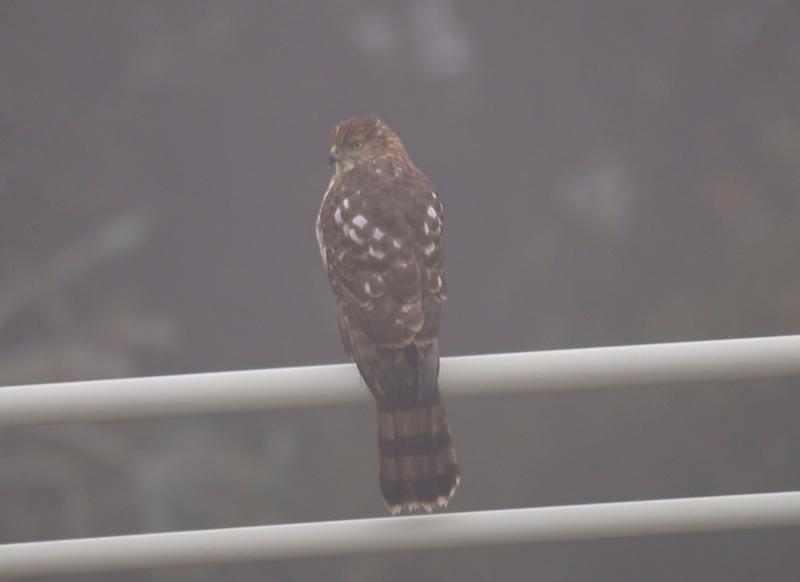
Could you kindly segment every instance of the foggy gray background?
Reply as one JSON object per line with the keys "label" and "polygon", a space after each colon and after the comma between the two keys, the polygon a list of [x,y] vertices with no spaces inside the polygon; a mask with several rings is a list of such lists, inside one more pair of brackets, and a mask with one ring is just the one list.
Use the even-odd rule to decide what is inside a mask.
{"label": "foggy gray background", "polygon": [[[452,355],[797,333],[800,329],[800,4],[786,0],[461,2],[443,0],[294,2],[52,2],[0,1],[0,385],[343,362],[332,297],[319,257],[312,225],[331,171],[327,163],[328,130],[343,117],[379,113],[398,131],[415,160],[434,181],[445,205],[449,289],[442,338],[443,355]],[[0,430],[0,542],[382,516],[372,405],[14,429]],[[457,511],[800,489],[797,380],[468,398],[446,402],[464,478],[450,509]],[[68,577],[62,580],[338,580],[745,581],[796,580],[800,567],[797,530],[761,531],[422,552]]]}

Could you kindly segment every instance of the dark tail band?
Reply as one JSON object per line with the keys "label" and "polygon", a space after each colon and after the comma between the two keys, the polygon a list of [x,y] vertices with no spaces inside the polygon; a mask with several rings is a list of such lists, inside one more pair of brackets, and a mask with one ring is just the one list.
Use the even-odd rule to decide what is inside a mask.
{"label": "dark tail band", "polygon": [[444,409],[437,395],[432,402],[414,407],[387,410],[379,406],[378,415],[378,444],[380,459],[380,479],[382,494],[393,515],[404,509],[410,510],[423,509],[430,512],[436,507],[446,506],[459,484],[460,474]]}

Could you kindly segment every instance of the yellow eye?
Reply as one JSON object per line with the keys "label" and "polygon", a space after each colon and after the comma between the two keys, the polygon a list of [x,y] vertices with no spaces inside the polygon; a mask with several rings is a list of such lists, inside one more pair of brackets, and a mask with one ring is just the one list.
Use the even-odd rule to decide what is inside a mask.
{"label": "yellow eye", "polygon": [[352,148],[356,150],[361,149],[363,146],[363,142],[359,140],[358,141],[354,141],[351,145]]}

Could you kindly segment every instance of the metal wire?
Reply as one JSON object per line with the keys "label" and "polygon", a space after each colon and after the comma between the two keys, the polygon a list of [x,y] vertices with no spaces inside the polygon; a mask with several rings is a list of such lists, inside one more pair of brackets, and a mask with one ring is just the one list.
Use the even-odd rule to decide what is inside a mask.
{"label": "metal wire", "polygon": [[[790,336],[658,344],[443,358],[441,365],[441,388],[447,396],[598,388],[602,387],[775,377],[800,375],[800,335]],[[368,400],[368,391],[363,387],[353,364],[291,368],[5,387],[0,389],[0,427],[92,420],[102,420],[335,404]]]}

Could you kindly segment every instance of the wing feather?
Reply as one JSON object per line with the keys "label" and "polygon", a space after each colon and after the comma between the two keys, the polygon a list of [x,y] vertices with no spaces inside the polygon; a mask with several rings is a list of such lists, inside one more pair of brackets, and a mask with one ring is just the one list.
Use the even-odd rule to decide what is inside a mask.
{"label": "wing feather", "polygon": [[442,207],[428,179],[414,167],[398,173],[384,164],[380,173],[355,170],[335,176],[325,196],[318,223],[319,239],[330,281],[338,300],[339,325],[344,346],[354,359],[371,390],[379,397],[428,398],[434,394],[438,375],[438,337],[442,304],[446,297],[446,285],[443,269],[444,257],[442,223]]}

